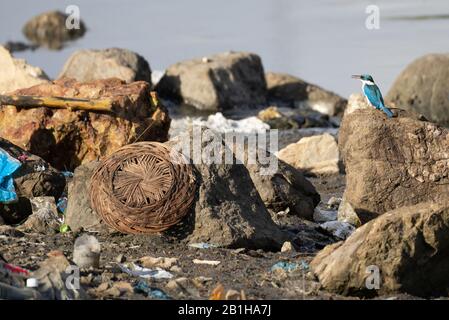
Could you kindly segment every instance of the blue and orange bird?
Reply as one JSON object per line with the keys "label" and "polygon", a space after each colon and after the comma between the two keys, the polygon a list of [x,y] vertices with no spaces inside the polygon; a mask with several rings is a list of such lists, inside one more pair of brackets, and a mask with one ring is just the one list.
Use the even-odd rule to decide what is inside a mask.
{"label": "blue and orange bird", "polygon": [[380,90],[374,81],[372,76],[367,74],[361,75],[353,75],[352,78],[359,79],[362,83],[362,90],[369,104],[379,110],[383,111],[387,116],[389,118],[393,117],[393,112],[385,106],[383,98]]}

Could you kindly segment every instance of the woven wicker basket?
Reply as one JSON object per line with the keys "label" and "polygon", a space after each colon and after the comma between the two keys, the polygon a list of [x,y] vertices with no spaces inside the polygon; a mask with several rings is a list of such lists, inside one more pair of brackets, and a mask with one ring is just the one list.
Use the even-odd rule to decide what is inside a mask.
{"label": "woven wicker basket", "polygon": [[92,207],[96,213],[100,215],[108,225],[123,233],[139,234],[146,233],[155,233],[163,231],[178,223],[189,211],[195,196],[195,181],[192,166],[186,162],[184,156],[160,143],[154,142],[139,142],[121,148],[103,160],[95,171],[91,179],[91,188],[90,192]]}

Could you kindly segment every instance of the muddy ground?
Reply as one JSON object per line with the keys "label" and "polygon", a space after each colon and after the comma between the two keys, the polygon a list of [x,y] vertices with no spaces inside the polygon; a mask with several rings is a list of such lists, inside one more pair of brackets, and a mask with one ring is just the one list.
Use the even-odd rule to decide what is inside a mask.
{"label": "muddy ground", "polygon": [[[118,265],[119,261],[132,261],[145,256],[178,258],[177,268],[173,279],[186,278],[179,281],[180,285],[173,286],[169,279],[149,281],[151,287],[161,289],[173,299],[208,299],[212,291],[218,284],[222,284],[226,290],[231,289],[244,292],[247,299],[359,299],[345,297],[321,291],[318,283],[307,268],[308,264],[315,254],[311,252],[265,252],[261,250],[227,249],[218,248],[202,249],[189,247],[184,243],[174,242],[165,237],[124,235],[120,234],[95,234],[102,247],[100,268],[81,270],[81,283],[92,299],[150,299],[146,294],[133,292],[119,294],[117,290],[107,290],[122,281],[135,285],[139,279],[122,272]],[[46,259],[47,253],[53,250],[60,250],[71,260],[74,241],[79,235],[72,232],[53,235],[23,234],[0,234],[0,244],[1,252],[7,261],[32,271],[38,269],[38,263]],[[344,189],[344,175],[310,179],[322,196],[322,206],[332,196],[341,197]],[[271,271],[271,266],[280,261],[298,263],[300,267],[292,272],[280,271]],[[217,266],[194,264],[192,259],[217,260],[221,263]],[[296,227],[300,229],[307,225],[298,220]],[[405,296],[382,297],[383,298],[409,298]],[[290,219],[289,224],[296,223]],[[315,251],[321,248],[317,245]],[[295,243],[300,247],[301,243]]]}

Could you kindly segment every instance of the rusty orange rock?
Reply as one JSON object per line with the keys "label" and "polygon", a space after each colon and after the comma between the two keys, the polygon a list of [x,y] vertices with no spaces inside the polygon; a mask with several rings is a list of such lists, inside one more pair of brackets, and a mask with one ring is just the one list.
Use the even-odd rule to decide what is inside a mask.
{"label": "rusty orange rock", "polygon": [[61,97],[83,99],[110,99],[113,104],[113,113],[40,107],[32,108],[22,108],[8,105],[0,107],[0,136],[45,159],[55,167],[62,170],[72,170],[78,165],[99,159],[110,154],[122,146],[134,142],[137,138],[141,141],[158,141],[162,142],[167,140],[170,121],[167,111],[160,103],[156,106],[151,98],[149,84],[143,81],[139,81],[128,84],[116,78],[80,83],[72,79],[63,78],[48,84],[43,84],[24,89],[19,89],[11,94],[44,97]]}

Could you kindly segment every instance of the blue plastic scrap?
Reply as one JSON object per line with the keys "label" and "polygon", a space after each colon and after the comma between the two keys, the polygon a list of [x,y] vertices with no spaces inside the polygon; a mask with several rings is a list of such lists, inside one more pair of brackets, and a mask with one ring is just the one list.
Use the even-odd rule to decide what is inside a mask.
{"label": "blue plastic scrap", "polygon": [[275,264],[271,267],[271,272],[272,272],[278,269],[281,269],[286,271],[289,272],[296,270],[298,268],[298,264],[297,263],[293,263],[285,262],[282,261]]}
{"label": "blue plastic scrap", "polygon": [[309,270],[309,265],[306,261],[302,260],[301,259],[300,266],[303,271],[305,271]]}
{"label": "blue plastic scrap", "polygon": [[67,196],[61,196],[58,200],[56,205],[57,205],[58,210],[63,214],[65,214],[66,208],[67,208],[68,200]]}
{"label": "blue plastic scrap", "polygon": [[12,157],[4,150],[0,148],[0,202],[5,203],[13,202],[17,200],[17,195],[15,191],[12,175],[21,165],[20,161]]}
{"label": "blue plastic scrap", "polygon": [[201,242],[202,243],[192,243],[188,245],[190,247],[202,249],[218,248],[219,246],[215,244],[213,244]]}
{"label": "blue plastic scrap", "polygon": [[145,281],[138,281],[134,288],[136,292],[141,292],[147,294],[147,296],[154,299],[165,300],[169,300],[172,298],[169,296],[163,291],[157,288],[153,288],[148,285]]}
{"label": "blue plastic scrap", "polygon": [[66,171],[62,171],[61,173],[64,177],[68,178],[72,178],[74,174],[72,173],[74,172]]}

